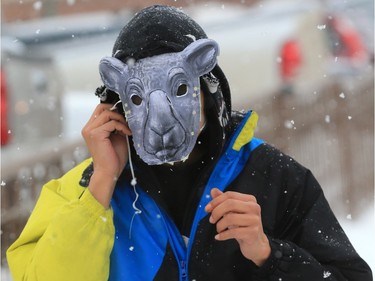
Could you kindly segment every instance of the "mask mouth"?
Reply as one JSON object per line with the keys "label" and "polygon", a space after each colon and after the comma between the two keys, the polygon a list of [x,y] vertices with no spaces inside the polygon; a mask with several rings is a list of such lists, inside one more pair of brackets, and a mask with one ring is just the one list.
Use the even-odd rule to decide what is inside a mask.
{"label": "mask mouth", "polygon": [[172,162],[173,164],[173,161],[167,161],[172,158],[177,153],[178,149],[163,149],[165,150],[158,151],[155,156],[159,159],[164,163],[167,162]]}
{"label": "mask mouth", "polygon": [[169,162],[169,159],[173,159],[173,158],[180,149],[182,148],[183,144],[182,144],[177,147],[176,145],[170,144],[172,145],[164,146],[154,151],[154,153],[150,153],[152,152],[145,150],[151,154],[154,154],[156,158],[157,158],[164,162]]}
{"label": "mask mouth", "polygon": [[156,157],[163,160],[164,161],[171,157],[173,157],[177,151],[177,149],[164,149],[166,150],[159,151],[156,153]]}
{"label": "mask mouth", "polygon": [[[183,143],[177,147],[176,145],[171,144],[168,146],[164,146],[160,148],[154,148],[153,152],[148,150],[150,149],[144,149],[144,151],[148,154],[142,156],[141,159],[150,165],[158,165],[168,163],[173,163],[181,161],[186,159],[188,155],[190,150],[189,149],[189,145]],[[187,156],[183,156],[183,155],[187,155]],[[143,152],[138,153],[139,154]]]}
{"label": "mask mouth", "polygon": [[[175,157],[175,156],[179,151],[184,149],[188,141],[186,134],[187,134],[179,120],[172,114],[168,119],[168,125],[163,125],[163,120],[156,124],[152,124],[152,122],[146,122],[144,130],[145,136],[143,140],[144,149],[148,154],[153,155],[161,161],[164,162],[168,162]],[[166,120],[164,124],[167,122]]]}

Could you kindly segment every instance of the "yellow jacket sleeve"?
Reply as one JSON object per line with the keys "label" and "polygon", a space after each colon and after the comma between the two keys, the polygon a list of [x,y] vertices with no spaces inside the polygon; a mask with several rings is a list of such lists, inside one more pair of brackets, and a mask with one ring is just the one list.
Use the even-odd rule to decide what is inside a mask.
{"label": "yellow jacket sleeve", "polygon": [[7,252],[7,259],[14,281],[35,281],[65,280],[75,281],[108,280],[109,272],[109,260],[113,245],[114,239],[113,210],[105,208],[94,198],[88,190],[78,184],[83,171],[88,165],[90,160],[86,160],[59,179],[50,181],[43,187],[37,203],[26,225],[18,239],[11,245]]}

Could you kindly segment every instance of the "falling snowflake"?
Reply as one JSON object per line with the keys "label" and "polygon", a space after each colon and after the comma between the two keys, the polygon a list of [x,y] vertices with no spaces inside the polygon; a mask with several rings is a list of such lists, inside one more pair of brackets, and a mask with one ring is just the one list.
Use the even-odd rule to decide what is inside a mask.
{"label": "falling snowflake", "polygon": [[290,129],[296,129],[294,120],[285,120],[284,123],[285,128]]}
{"label": "falling snowflake", "polygon": [[38,1],[34,3],[33,4],[33,8],[36,10],[41,10],[41,9],[43,5],[42,1]]}
{"label": "falling snowflake", "polygon": [[322,30],[326,29],[326,25],[324,24],[320,24],[322,25],[318,25],[317,28],[318,30]]}

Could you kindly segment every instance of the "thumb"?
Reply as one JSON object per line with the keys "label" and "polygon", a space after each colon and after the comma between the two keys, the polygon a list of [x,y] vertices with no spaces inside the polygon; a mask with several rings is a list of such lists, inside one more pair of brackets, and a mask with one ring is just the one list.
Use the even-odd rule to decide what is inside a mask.
{"label": "thumb", "polygon": [[[212,199],[214,199],[222,194],[223,192],[218,189],[218,188],[214,188],[210,191]],[[210,212],[212,211],[212,207],[213,207],[211,202],[206,205],[205,210],[206,212]]]}
{"label": "thumb", "polygon": [[224,193],[217,188],[213,188],[212,190],[211,188],[211,196],[213,199],[217,197],[222,194]]}

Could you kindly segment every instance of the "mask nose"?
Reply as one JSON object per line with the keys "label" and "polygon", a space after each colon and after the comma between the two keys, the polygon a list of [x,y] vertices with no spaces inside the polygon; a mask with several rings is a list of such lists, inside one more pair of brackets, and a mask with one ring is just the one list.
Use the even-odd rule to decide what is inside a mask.
{"label": "mask nose", "polygon": [[159,158],[165,158],[163,157],[174,155],[179,147],[185,142],[186,137],[183,128],[174,111],[173,106],[165,92],[158,90],[151,93],[149,97],[148,112],[148,118],[145,127],[145,140],[144,140],[146,152],[159,156]]}
{"label": "mask nose", "polygon": [[178,122],[174,115],[172,105],[169,99],[166,94],[162,91],[158,90],[151,93],[149,97],[148,116],[147,124],[146,126],[159,135],[162,136],[178,123]]}

